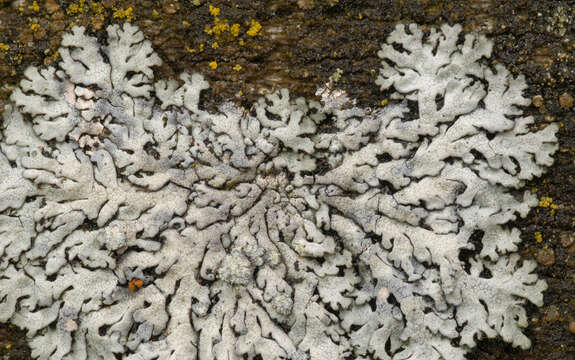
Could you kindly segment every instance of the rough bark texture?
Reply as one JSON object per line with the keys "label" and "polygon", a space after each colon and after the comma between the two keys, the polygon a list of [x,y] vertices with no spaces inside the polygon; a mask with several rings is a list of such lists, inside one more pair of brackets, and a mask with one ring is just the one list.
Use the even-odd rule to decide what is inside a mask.
{"label": "rough bark texture", "polygon": [[[396,22],[412,22],[432,26],[444,23],[461,23],[467,31],[485,32],[495,43],[493,61],[500,62],[515,73],[524,73],[530,85],[528,95],[534,97],[534,104],[525,109],[526,114],[534,115],[539,125],[556,121],[562,125],[559,132],[560,150],[555,156],[555,164],[544,176],[528,185],[544,200],[528,218],[517,223],[523,234],[522,255],[526,258],[535,258],[540,264],[538,272],[549,284],[543,308],[529,308],[531,323],[527,333],[534,343],[529,351],[519,351],[498,340],[481,342],[469,358],[474,359],[532,359],[543,360],[575,358],[575,335],[569,331],[569,323],[575,321],[575,201],[575,112],[572,98],[575,94],[575,3],[571,1],[533,0],[498,1],[494,0],[296,0],[257,1],[247,0],[115,1],[0,0],[0,109],[6,104],[11,91],[28,65],[51,64],[58,59],[57,49],[63,32],[71,24],[84,25],[98,36],[109,23],[129,21],[141,27],[164,61],[157,78],[169,78],[185,70],[204,72],[212,87],[205,95],[206,106],[219,103],[224,98],[232,98],[243,104],[249,103],[264,93],[283,87],[288,87],[293,94],[309,97],[339,69],[343,72],[337,86],[344,89],[363,106],[378,106],[386,97],[374,83],[380,63],[375,53]],[[6,324],[0,326],[0,356],[4,359],[30,359],[24,333]],[[213,26],[215,17],[209,10],[209,4],[220,9],[219,18],[241,25],[238,36],[225,32],[219,36],[204,31],[206,26]],[[255,37],[248,34],[252,18],[263,26]]]}

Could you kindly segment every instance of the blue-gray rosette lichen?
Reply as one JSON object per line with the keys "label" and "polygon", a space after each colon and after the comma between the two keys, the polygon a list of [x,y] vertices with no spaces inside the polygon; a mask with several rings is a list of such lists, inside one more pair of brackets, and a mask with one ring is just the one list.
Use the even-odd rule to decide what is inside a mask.
{"label": "blue-gray rosette lichen", "polygon": [[541,305],[545,282],[537,278],[533,261],[522,261],[516,253],[521,233],[507,224],[537,204],[536,196],[518,189],[550,166],[557,145],[555,124],[532,132],[533,118],[523,116],[525,79],[512,76],[502,65],[488,66],[492,43],[482,36],[461,34],[461,26],[443,26],[425,33],[416,25],[396,27],[379,53],[383,63],[377,83],[397,101],[383,108],[340,107],[336,101],[317,102],[291,98],[285,89],[261,98],[249,111],[225,102],[214,113],[202,109],[199,94],[209,86],[200,74],[182,74],[179,80],[155,80],[152,68],[162,62],[137,27],[110,25],[105,45],[76,26],[62,38],[61,60],[54,68],[29,67],[5,110],[0,136],[0,319],[27,329],[34,359],[291,359],[329,360],[340,359],[463,359],[481,337],[497,337],[525,349],[531,344],[521,330],[527,325],[525,302]]}

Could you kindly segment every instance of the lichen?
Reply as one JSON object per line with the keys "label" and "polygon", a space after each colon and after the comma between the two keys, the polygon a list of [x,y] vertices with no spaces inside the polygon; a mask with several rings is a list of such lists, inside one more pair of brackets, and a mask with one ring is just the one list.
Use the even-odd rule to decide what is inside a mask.
{"label": "lichen", "polygon": [[31,5],[28,6],[28,10],[29,9],[35,12],[39,12],[40,11],[40,7],[37,2],[38,1],[33,1]]}
{"label": "lichen", "polygon": [[382,67],[377,83],[390,95],[385,107],[356,108],[344,92],[330,88],[321,102],[293,99],[285,89],[270,93],[246,109],[224,101],[214,113],[203,109],[200,94],[210,86],[201,75],[184,73],[178,80],[155,80],[153,68],[162,62],[135,25],[110,25],[106,42],[87,35],[84,28],[75,27],[63,37],[57,67],[29,67],[4,113],[0,144],[0,319],[27,329],[33,358],[48,359],[313,359],[463,359],[481,337],[497,337],[524,349],[531,343],[521,330],[528,325],[524,303],[542,304],[546,284],[534,274],[535,263],[519,258],[520,231],[508,224],[540,203],[533,193],[518,190],[552,164],[557,145],[554,123],[535,133],[528,128],[534,119],[523,116],[525,78],[512,76],[502,65],[488,66],[492,43],[481,35],[462,35],[460,26],[445,26],[425,33],[416,25],[398,25],[381,48]]}
{"label": "lichen", "polygon": [[246,33],[248,36],[253,37],[259,35],[262,28],[261,24],[257,21],[253,19],[252,19],[250,23],[250,26]]}
{"label": "lichen", "polygon": [[125,8],[127,9],[122,8],[114,9],[113,18],[122,19],[124,19],[129,22],[133,20],[133,8],[131,7]]}

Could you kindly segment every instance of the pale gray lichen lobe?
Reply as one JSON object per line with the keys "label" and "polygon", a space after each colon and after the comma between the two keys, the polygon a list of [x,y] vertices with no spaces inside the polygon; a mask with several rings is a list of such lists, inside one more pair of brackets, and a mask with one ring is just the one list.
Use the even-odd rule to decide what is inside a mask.
{"label": "pale gray lichen lobe", "polygon": [[487,66],[492,44],[484,36],[462,35],[460,26],[443,26],[425,33],[417,25],[398,25],[381,49],[382,67],[377,84],[392,91],[394,103],[378,110],[347,107],[328,97],[340,93],[331,89],[322,102],[292,99],[284,89],[260,99],[249,111],[224,102],[215,113],[202,109],[199,94],[209,86],[200,74],[182,74],[179,80],[155,81],[152,68],[162,62],[136,26],[109,26],[107,43],[102,45],[77,26],[63,38],[58,67],[43,69],[29,67],[4,114],[0,145],[0,317],[28,330],[33,358],[48,359],[318,359],[463,359],[481,337],[498,337],[525,349],[531,342],[520,330],[528,325],[524,304],[528,301],[541,306],[546,283],[537,278],[533,261],[522,261],[516,253],[521,232],[506,225],[538,203],[534,195],[516,191],[552,164],[557,127],[552,124],[537,132],[530,131],[531,117],[523,117],[525,78],[512,76],[503,66]]}

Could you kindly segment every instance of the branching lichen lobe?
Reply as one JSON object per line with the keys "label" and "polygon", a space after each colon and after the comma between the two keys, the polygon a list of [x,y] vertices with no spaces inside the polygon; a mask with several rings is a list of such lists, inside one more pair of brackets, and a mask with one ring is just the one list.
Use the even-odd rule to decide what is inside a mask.
{"label": "branching lichen lobe", "polygon": [[[513,195],[529,180],[543,173],[557,147],[555,124],[535,133],[528,130],[533,118],[523,116],[525,78],[512,76],[503,66],[488,67],[482,59],[491,56],[491,41],[476,35],[461,36],[461,27],[445,25],[426,34],[416,25],[398,25],[381,48],[382,67],[377,84],[393,91],[394,103],[377,110],[340,106],[326,97],[324,103],[291,98],[285,89],[258,100],[251,112],[225,102],[213,113],[200,107],[200,93],[209,86],[200,74],[182,74],[179,80],[155,81],[152,68],[162,62],[135,25],[109,26],[107,44],[103,46],[77,26],[63,38],[59,66],[45,69],[29,68],[4,115],[0,160],[0,319],[28,329],[34,358],[218,359],[241,358],[333,360],[346,357],[384,359],[462,359],[480,337],[500,337],[517,347],[528,348],[531,342],[521,331],[527,324],[525,301],[540,305],[546,284],[533,273],[535,264],[516,255],[520,231],[505,225],[539,203],[533,194]],[[462,252],[475,249],[471,239],[479,233],[481,250],[462,257]]]}

